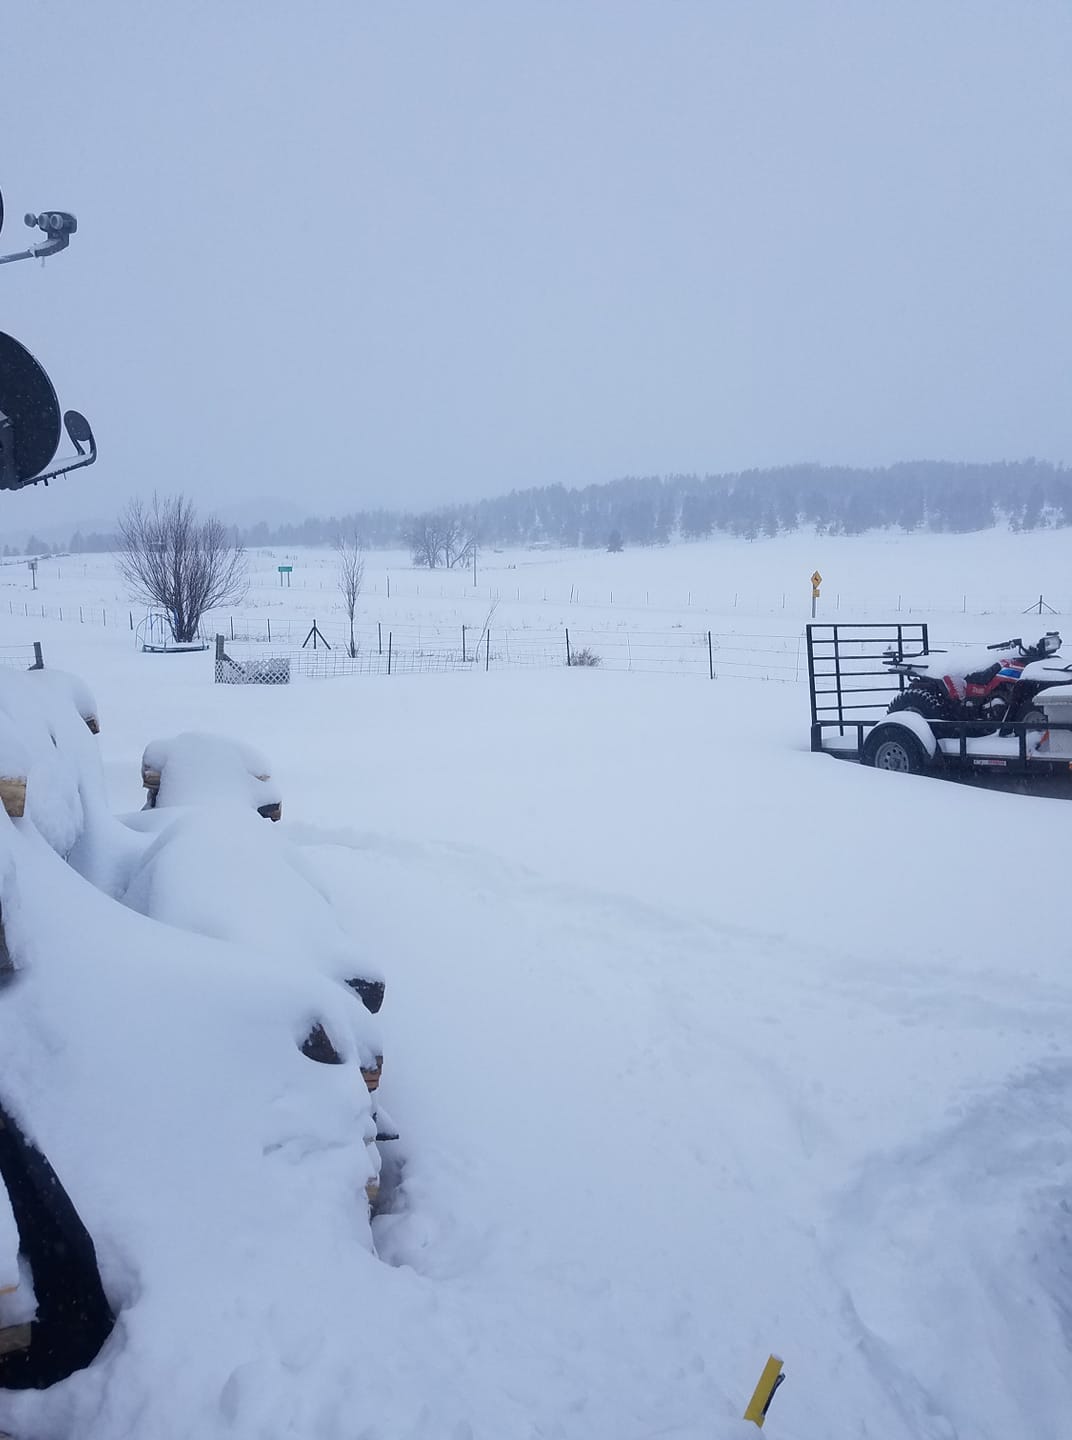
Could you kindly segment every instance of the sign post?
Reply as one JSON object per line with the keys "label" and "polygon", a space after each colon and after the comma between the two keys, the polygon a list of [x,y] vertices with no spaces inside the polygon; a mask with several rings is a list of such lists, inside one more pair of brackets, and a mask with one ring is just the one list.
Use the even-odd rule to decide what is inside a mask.
{"label": "sign post", "polygon": [[289,589],[291,582],[291,575],[293,568],[291,565],[279,565],[277,568],[280,575],[280,584],[282,589],[284,582],[285,575],[285,584]]}
{"label": "sign post", "polygon": [[811,577],[812,594],[811,617],[814,621],[816,614],[816,603],[820,595],[820,588],[823,577],[817,569]]}

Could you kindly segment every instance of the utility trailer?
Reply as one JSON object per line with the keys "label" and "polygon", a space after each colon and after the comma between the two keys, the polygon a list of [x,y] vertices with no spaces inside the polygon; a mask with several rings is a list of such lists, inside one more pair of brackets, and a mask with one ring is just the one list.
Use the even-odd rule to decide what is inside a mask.
{"label": "utility trailer", "polygon": [[892,651],[901,660],[931,654],[928,624],[899,622],[886,624],[811,623],[806,628],[811,717],[811,750],[881,768],[908,773],[932,772],[960,778],[982,775],[1072,781],[1072,721],[1048,721],[1045,729],[1034,723],[1005,723],[998,729],[993,722],[976,720],[927,720],[910,709],[887,715],[889,704],[906,688],[904,676],[884,663]]}

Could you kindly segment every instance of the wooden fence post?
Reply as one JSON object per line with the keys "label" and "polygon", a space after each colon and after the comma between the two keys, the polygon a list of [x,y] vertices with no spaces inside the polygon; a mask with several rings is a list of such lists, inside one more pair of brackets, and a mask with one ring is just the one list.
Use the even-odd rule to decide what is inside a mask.
{"label": "wooden fence post", "polygon": [[572,660],[569,635],[568,626],[565,631],[566,650],[567,658],[567,666],[572,666]]}

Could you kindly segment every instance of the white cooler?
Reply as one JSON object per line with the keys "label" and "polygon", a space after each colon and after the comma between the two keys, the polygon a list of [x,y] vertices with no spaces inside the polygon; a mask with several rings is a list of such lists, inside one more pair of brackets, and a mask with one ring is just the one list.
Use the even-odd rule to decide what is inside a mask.
{"label": "white cooler", "polygon": [[[1063,685],[1046,689],[1037,696],[1037,703],[1050,721],[1072,723],[1072,685]],[[1045,748],[1047,754],[1072,757],[1072,731],[1055,730],[1050,732],[1048,742]]]}

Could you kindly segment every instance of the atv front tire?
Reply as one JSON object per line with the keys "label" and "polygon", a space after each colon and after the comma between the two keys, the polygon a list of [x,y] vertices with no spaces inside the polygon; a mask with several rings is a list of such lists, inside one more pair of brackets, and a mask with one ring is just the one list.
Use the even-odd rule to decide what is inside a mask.
{"label": "atv front tire", "polygon": [[917,687],[908,687],[892,701],[887,710],[887,715],[900,711],[913,711],[928,721],[952,719],[951,706],[947,702],[930,690]]}

